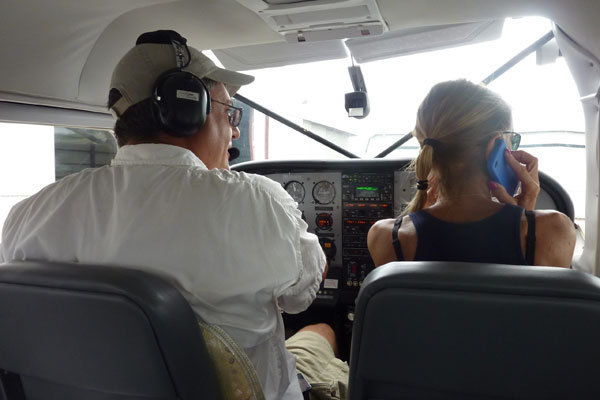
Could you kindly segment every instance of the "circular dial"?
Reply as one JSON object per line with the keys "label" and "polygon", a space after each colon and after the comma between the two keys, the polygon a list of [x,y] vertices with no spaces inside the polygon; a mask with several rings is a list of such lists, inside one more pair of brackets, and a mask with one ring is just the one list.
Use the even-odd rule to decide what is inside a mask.
{"label": "circular dial", "polygon": [[321,181],[316,183],[312,190],[312,194],[314,199],[316,203],[321,204],[327,204],[331,203],[334,199],[336,194],[334,185],[330,182],[326,181]]}
{"label": "circular dial", "polygon": [[333,220],[331,214],[327,213],[321,213],[316,216],[316,218],[315,222],[317,227],[321,230],[329,230],[331,229],[333,224]]}
{"label": "circular dial", "polygon": [[293,199],[295,202],[300,203],[304,200],[305,194],[305,189],[302,183],[298,181],[293,180],[288,182],[287,182],[284,187],[284,188]]}

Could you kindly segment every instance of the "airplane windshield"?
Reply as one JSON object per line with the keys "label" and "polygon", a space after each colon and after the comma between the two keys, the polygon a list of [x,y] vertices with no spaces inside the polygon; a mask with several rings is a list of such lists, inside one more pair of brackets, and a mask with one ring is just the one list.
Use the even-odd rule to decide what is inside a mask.
{"label": "airplane windshield", "polygon": [[[440,81],[463,78],[480,82],[518,53],[552,29],[551,20],[535,17],[505,20],[500,39],[480,43],[369,62],[360,64],[368,92],[371,113],[363,119],[350,118],[344,107],[344,94],[353,91],[347,68],[352,64],[350,58],[258,70],[246,71],[256,77],[255,82],[239,91],[242,95],[289,119],[304,128],[363,158],[373,158],[413,129],[418,105],[432,86]],[[564,58],[558,57],[555,61],[539,65],[535,51],[488,85],[512,106],[515,131],[522,133],[521,148],[536,155],[540,161],[540,169],[559,181],[571,196],[575,206],[576,217],[584,219],[585,185],[585,152],[584,118],[576,87]],[[346,159],[345,156],[310,139],[259,112],[255,112],[251,124],[251,160]],[[418,143],[413,138],[385,158],[414,158],[418,152]]]}

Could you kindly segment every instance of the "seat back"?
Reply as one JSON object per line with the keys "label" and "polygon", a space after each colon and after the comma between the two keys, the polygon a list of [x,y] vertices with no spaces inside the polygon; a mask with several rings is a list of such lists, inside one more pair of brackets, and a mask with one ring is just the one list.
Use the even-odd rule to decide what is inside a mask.
{"label": "seat back", "polygon": [[529,399],[600,398],[600,279],[582,272],[558,268],[439,262],[394,262],[376,269],[365,280],[357,299],[350,360],[349,399],[501,399],[510,398]]}
{"label": "seat back", "polygon": [[556,210],[561,212],[568,216],[573,221],[575,216],[573,203],[568,193],[556,180],[549,175],[539,170],[539,182],[541,190],[536,200],[535,209],[542,209]]}
{"label": "seat back", "polygon": [[145,272],[117,267],[41,262],[16,262],[0,265],[0,377],[2,381],[0,399],[54,400],[77,399],[89,400],[160,399],[219,399],[221,394],[195,315],[188,303],[174,287],[156,276]]}

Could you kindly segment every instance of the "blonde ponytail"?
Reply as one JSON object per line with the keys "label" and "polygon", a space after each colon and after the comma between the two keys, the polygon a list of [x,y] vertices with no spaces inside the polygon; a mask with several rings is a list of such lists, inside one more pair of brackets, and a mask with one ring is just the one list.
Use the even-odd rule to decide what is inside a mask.
{"label": "blonde ponytail", "polygon": [[[416,172],[417,181],[427,181],[433,165],[434,150],[431,145],[426,145],[421,148],[419,154],[410,166],[409,169]],[[404,210],[403,215],[405,215],[422,209],[425,205],[427,198],[427,188],[418,189],[414,197]]]}
{"label": "blonde ponytail", "polygon": [[[433,169],[436,177],[438,194],[450,196],[457,195],[468,186],[469,179],[476,173],[485,172],[485,146],[500,132],[511,129],[512,123],[510,107],[495,93],[483,86],[464,80],[441,82],[432,88],[419,107],[413,136],[419,141],[421,148],[418,156],[410,165],[409,170],[415,170],[417,181],[426,181]],[[424,208],[427,200],[427,189],[421,184],[414,197],[404,210],[403,215],[418,211]]]}

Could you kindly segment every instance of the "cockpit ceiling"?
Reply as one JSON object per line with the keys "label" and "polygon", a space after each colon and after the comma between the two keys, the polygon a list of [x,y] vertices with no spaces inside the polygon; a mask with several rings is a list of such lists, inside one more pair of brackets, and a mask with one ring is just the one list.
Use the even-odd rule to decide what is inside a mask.
{"label": "cockpit ceiling", "polygon": [[[273,43],[277,46],[285,41],[283,37],[269,28],[257,15],[234,0],[129,0],[125,2],[120,0],[60,0],[49,2],[33,0],[3,0],[0,14],[0,51],[2,55],[0,81],[0,100],[103,112],[112,69],[118,60],[134,43],[140,32],[158,29],[175,29],[187,37],[192,45],[201,49],[225,49]],[[600,2],[596,0],[579,0],[567,2],[562,0],[377,0],[379,9],[391,33],[418,27],[489,21],[513,16],[541,15],[553,19],[572,39],[600,59]],[[320,57],[340,57],[339,45],[332,54]],[[296,62],[291,58],[282,63]]]}

